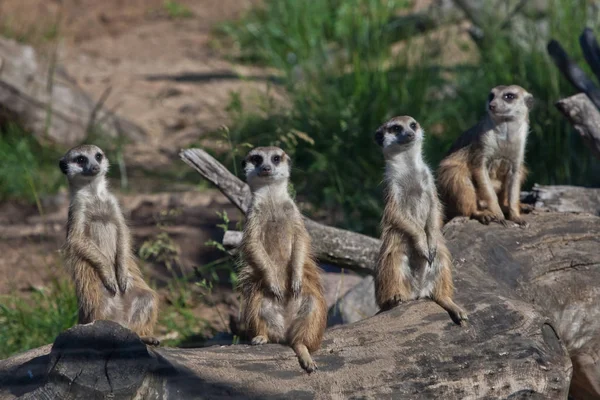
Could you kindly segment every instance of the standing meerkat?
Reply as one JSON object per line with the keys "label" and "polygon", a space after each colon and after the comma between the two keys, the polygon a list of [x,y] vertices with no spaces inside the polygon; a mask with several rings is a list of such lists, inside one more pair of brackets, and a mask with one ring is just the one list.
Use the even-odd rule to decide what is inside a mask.
{"label": "standing meerkat", "polygon": [[507,219],[525,227],[526,221],[521,217],[520,188],[526,177],[527,172],[524,163],[525,146],[529,128],[529,112],[533,105],[533,96],[520,86],[497,86],[491,90],[486,104],[487,116],[475,126],[464,133],[454,144],[446,158],[440,163],[438,174],[438,183],[441,196],[447,208],[447,219],[457,216],[468,216],[486,224],[493,221],[506,224],[505,213]]}
{"label": "standing meerkat", "polygon": [[319,269],[312,257],[310,237],[306,229],[300,212],[288,192],[288,181],[290,174],[290,157],[278,147],[259,147],[250,151],[242,163],[252,194],[252,201],[247,216],[241,248],[243,264],[239,276],[239,289],[242,296],[242,320],[253,345],[260,345],[269,342],[286,342],[293,348],[303,369],[310,373],[318,369],[310,354],[320,347],[326,324],[326,303],[324,298]]}
{"label": "standing meerkat", "polygon": [[151,336],[157,319],[158,303],[157,295],[145,282],[132,254],[129,230],[117,200],[108,190],[105,176],[110,165],[101,148],[93,145],[81,145],[70,150],[60,159],[59,164],[61,170],[68,178],[70,192],[70,203],[67,227],[66,243],[64,247],[65,262],[74,280],[79,308],[78,323],[83,324],[101,319],[115,321],[139,334],[145,343],[158,346],[159,341]]}
{"label": "standing meerkat", "polygon": [[376,300],[381,310],[387,310],[404,301],[422,298],[431,298],[449,313],[454,322],[461,324],[468,319],[466,312],[452,300],[454,288],[451,273],[452,261],[441,231],[442,211],[432,174],[422,157],[423,130],[411,116],[394,117],[376,130],[375,140],[382,148],[386,163],[385,178],[385,195],[386,203],[382,220],[382,244],[375,272],[375,284]]}

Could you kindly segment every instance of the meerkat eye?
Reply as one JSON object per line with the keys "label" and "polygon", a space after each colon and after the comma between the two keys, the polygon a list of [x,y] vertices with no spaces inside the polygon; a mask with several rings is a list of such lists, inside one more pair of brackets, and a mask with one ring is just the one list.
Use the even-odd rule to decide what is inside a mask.
{"label": "meerkat eye", "polygon": [[78,164],[85,164],[87,162],[87,158],[84,156],[79,156],[75,158],[75,162]]}
{"label": "meerkat eye", "polygon": [[97,153],[95,156],[95,158],[98,162],[102,161],[103,155],[101,153]]}
{"label": "meerkat eye", "polygon": [[390,131],[393,132],[398,133],[396,132],[401,132],[402,130],[402,126],[398,125],[393,125],[390,127]]}
{"label": "meerkat eye", "polygon": [[494,99],[495,95],[492,93],[490,93],[488,97],[488,101],[492,101]]}
{"label": "meerkat eye", "polygon": [[504,99],[507,100],[513,100],[517,97],[512,93],[507,93],[504,95]]}
{"label": "meerkat eye", "polygon": [[281,156],[277,155],[274,155],[272,158],[272,162],[275,164],[279,164],[281,160]]}
{"label": "meerkat eye", "polygon": [[416,122],[412,122],[410,125],[410,128],[414,130],[418,129],[417,128],[417,124]]}
{"label": "meerkat eye", "polygon": [[259,155],[254,155],[250,157],[250,162],[257,166],[263,163],[263,157]]}

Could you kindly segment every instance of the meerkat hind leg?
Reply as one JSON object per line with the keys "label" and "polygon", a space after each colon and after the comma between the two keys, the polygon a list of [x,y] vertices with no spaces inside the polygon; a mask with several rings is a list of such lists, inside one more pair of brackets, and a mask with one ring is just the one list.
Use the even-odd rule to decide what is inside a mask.
{"label": "meerkat hind leg", "polygon": [[316,351],[320,345],[325,327],[326,323],[326,306],[323,298],[311,294],[307,294],[302,297],[301,302],[293,305],[296,309],[294,313],[294,318],[288,330],[288,340],[298,359],[300,366],[309,374],[317,370],[317,366],[310,354],[311,351]]}
{"label": "meerkat hind leg", "polygon": [[447,249],[440,249],[440,258],[438,262],[442,263],[439,280],[431,296],[433,300],[445,310],[447,311],[454,323],[461,325],[465,325],[468,320],[468,316],[466,312],[452,300],[452,297],[454,289],[450,267],[451,263]]}
{"label": "meerkat hind leg", "polygon": [[299,343],[295,343],[292,347],[297,356],[301,367],[309,374],[319,369],[311,356],[305,344]]}

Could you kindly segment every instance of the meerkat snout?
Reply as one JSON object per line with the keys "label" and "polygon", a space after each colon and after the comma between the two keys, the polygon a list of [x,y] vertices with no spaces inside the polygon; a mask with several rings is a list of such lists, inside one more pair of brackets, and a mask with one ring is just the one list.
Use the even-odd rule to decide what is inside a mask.
{"label": "meerkat snout", "polygon": [[248,184],[252,186],[274,181],[285,180],[289,178],[290,172],[290,159],[284,151],[277,147],[257,147],[249,152],[242,162],[242,166],[245,172]]}
{"label": "meerkat snout", "polygon": [[378,128],[375,134],[375,140],[385,151],[390,150],[401,150],[405,146],[416,142],[420,142],[423,138],[423,132],[418,123],[412,117],[406,116],[402,116],[393,118]]}

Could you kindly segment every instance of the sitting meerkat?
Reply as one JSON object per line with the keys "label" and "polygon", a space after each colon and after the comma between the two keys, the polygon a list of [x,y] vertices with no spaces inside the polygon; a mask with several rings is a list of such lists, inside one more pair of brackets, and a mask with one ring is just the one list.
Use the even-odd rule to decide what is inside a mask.
{"label": "sitting meerkat", "polygon": [[301,214],[288,192],[288,181],[290,174],[290,157],[278,147],[259,147],[250,151],[242,163],[252,194],[252,200],[247,216],[241,248],[242,266],[239,275],[238,288],[242,297],[242,320],[253,345],[259,345],[269,342],[286,342],[293,348],[303,369],[310,373],[318,369],[310,354],[320,347],[326,324],[327,312],[319,270],[311,254],[310,237],[305,227]]}
{"label": "sitting meerkat", "polygon": [[74,280],[79,308],[78,322],[82,324],[89,323],[99,319],[115,321],[137,333],[146,344],[158,345],[159,341],[151,335],[157,319],[158,305],[157,294],[144,281],[132,254],[130,233],[117,200],[108,190],[106,176],[109,167],[109,163],[104,153],[99,147],[92,145],[82,145],[69,150],[60,160],[59,165],[61,170],[68,178],[70,192],[70,203],[67,226],[67,236],[64,248],[65,262]]}
{"label": "sitting meerkat", "polygon": [[486,117],[475,126],[467,131],[456,141],[446,157],[441,161],[438,172],[438,183],[441,197],[447,208],[447,219],[457,216],[468,216],[486,224],[494,221],[506,225],[506,218],[522,226],[526,226],[526,221],[521,217],[520,190],[527,174],[524,164],[525,147],[529,128],[529,112],[533,105],[533,96],[520,86],[498,86],[492,89],[488,97]]}
{"label": "sitting meerkat", "polygon": [[386,203],[382,220],[381,247],[375,271],[375,282],[376,302],[383,312],[404,301],[422,298],[431,298],[449,313],[454,322],[461,324],[468,319],[467,313],[452,300],[454,287],[451,272],[452,263],[450,254],[441,231],[442,211],[432,174],[422,157],[423,130],[411,116],[394,117],[376,130],[375,141],[382,147],[386,165],[385,176],[385,195]]}

